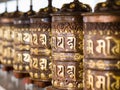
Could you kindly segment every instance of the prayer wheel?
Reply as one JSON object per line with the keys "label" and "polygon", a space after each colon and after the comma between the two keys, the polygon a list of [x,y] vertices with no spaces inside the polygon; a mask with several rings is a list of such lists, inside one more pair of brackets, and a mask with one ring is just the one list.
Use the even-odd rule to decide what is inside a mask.
{"label": "prayer wheel", "polygon": [[13,65],[12,67],[13,63],[14,53],[12,42],[13,42],[13,28],[14,30],[13,22],[13,18],[11,17],[12,15],[12,13],[8,13],[7,10],[7,3],[6,5],[6,9],[5,13],[1,14],[1,36],[0,34],[1,40],[1,47],[0,52],[2,56],[1,58],[1,62],[3,65],[3,70],[8,71],[13,69]]}
{"label": "prayer wheel", "polygon": [[85,55],[84,60],[84,90],[120,90],[120,82],[119,84],[120,78],[120,1],[118,0],[108,0],[105,2],[103,2],[96,5],[94,13],[83,14],[84,16],[84,55]]}
{"label": "prayer wheel", "polygon": [[53,71],[52,81],[52,85],[54,89],[59,90],[82,90],[83,88],[83,18],[81,14],[86,12],[90,12],[91,10],[92,9],[88,6],[90,5],[84,4],[82,3],[77,0],[74,0],[74,1],[68,4],[64,4],[60,11],[59,11],[54,14],[52,14],[52,51],[52,60],[53,68],[52,73]]}
{"label": "prayer wheel", "polygon": [[[43,83],[48,85],[47,83],[51,82],[52,75],[51,70],[51,18],[50,14],[55,12],[59,10],[58,9],[52,6],[52,0],[48,0],[48,7],[47,7],[40,9],[40,11],[35,16],[31,17],[31,44],[30,55],[31,53],[30,69],[30,76],[33,81],[39,85],[40,85],[40,82],[44,82]],[[41,85],[40,87],[42,87]]]}
{"label": "prayer wheel", "polygon": [[[2,52],[3,46],[2,45],[3,41],[2,43],[3,33],[1,20],[0,18],[0,63],[1,65],[2,55],[3,50]],[[0,17],[1,19],[1,15],[0,13]]]}
{"label": "prayer wheel", "polygon": [[32,16],[36,14],[34,10],[33,12],[32,6],[32,2],[31,0],[30,10],[22,15],[22,16],[16,19],[15,18],[14,24],[16,29],[15,30],[15,34],[14,43],[15,47],[14,45],[15,51],[15,52],[14,67],[13,65],[14,69],[14,74],[17,78],[21,78],[24,77],[29,76],[29,69],[30,71],[29,63],[31,58],[30,55],[30,44],[31,40],[30,29],[30,16]]}

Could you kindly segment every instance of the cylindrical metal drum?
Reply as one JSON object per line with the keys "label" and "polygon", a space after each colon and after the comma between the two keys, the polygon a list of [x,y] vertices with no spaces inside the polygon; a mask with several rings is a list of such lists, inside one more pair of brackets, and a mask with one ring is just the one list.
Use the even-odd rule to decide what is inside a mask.
{"label": "cylindrical metal drum", "polygon": [[120,90],[120,5],[119,0],[107,0],[106,2],[100,3],[95,7],[95,13],[89,14],[84,14],[84,24],[85,22],[84,29],[84,57],[85,55],[84,62],[84,71],[84,90]]}
{"label": "cylindrical metal drum", "polygon": [[58,9],[52,6],[52,0],[48,0],[48,7],[44,8],[41,9],[35,16],[31,18],[31,47],[30,51],[31,55],[30,70],[30,73],[31,79],[35,81],[36,82],[50,82],[51,80],[51,74],[52,76],[51,71],[51,42],[50,44],[51,40],[51,18],[50,14],[55,12],[59,10]]}
{"label": "cylindrical metal drum", "polygon": [[4,39],[3,41],[4,37],[4,33],[5,25],[6,27],[9,22],[9,20],[5,22],[4,18],[5,19],[8,19],[7,4],[7,2],[5,2],[5,13],[4,11],[1,15],[0,13],[0,64],[1,64],[5,63],[3,61],[3,45]]}
{"label": "cylindrical metal drum", "polygon": [[21,17],[16,19],[14,22],[15,28],[16,26],[15,35],[14,44],[15,52],[14,67],[13,65],[14,69],[14,74],[17,78],[21,78],[24,77],[29,76],[29,72],[30,68],[29,67],[29,63],[31,58],[30,57],[30,44],[31,40],[30,29],[30,16],[37,14],[35,13],[36,12],[32,10],[32,5],[31,8],[28,12],[24,13]]}
{"label": "cylindrical metal drum", "polygon": [[15,12],[11,13],[7,13],[7,6],[6,8],[6,12],[1,15],[2,18],[1,19],[2,28],[3,32],[3,42],[2,40],[3,44],[2,43],[3,50],[2,48],[3,53],[2,57],[2,61],[1,61],[4,66],[3,69],[7,71],[12,70],[13,70],[13,66],[14,54],[13,42],[14,38],[14,26],[13,22],[15,18],[19,17],[21,14],[22,13],[18,11],[18,7],[17,5],[17,10]]}
{"label": "cylindrical metal drum", "polygon": [[54,14],[52,14],[52,51],[52,61],[53,67],[52,86],[58,90],[60,89],[65,90],[82,90],[83,88],[83,18],[81,15],[81,13],[86,12],[90,12],[91,10],[91,9],[88,5],[84,4],[83,4],[77,0],[75,0],[69,4],[64,4],[60,11]]}
{"label": "cylindrical metal drum", "polygon": [[[14,54],[12,47],[13,47],[12,44],[12,37],[13,23],[11,22],[14,20],[7,17],[5,18],[2,18],[3,22],[1,23],[4,23],[3,30],[3,47],[2,51],[3,49],[2,63],[4,65],[4,69],[6,67],[7,68],[8,66],[9,70],[11,68],[12,70],[13,56],[13,52]],[[4,22],[5,19],[8,20]]]}
{"label": "cylindrical metal drum", "polygon": [[2,63],[3,50],[3,27],[2,20],[1,20],[4,14],[5,13],[7,13],[5,12],[1,14],[0,15],[0,64],[2,64],[1,61]]}
{"label": "cylindrical metal drum", "polygon": [[1,58],[1,62],[4,66],[3,65],[3,70],[7,71],[12,69],[13,54],[12,46],[11,42],[12,44],[12,38],[13,32],[12,34],[13,26],[13,19],[11,17],[11,13],[7,13],[7,9],[6,8],[6,12],[2,14],[1,15],[1,29],[0,33],[1,31],[0,36],[1,40],[0,44],[1,42],[0,49],[0,55],[2,55]]}
{"label": "cylindrical metal drum", "polygon": [[2,19],[2,14],[0,14],[0,64],[1,64],[3,52],[3,29],[2,22],[1,17]]}

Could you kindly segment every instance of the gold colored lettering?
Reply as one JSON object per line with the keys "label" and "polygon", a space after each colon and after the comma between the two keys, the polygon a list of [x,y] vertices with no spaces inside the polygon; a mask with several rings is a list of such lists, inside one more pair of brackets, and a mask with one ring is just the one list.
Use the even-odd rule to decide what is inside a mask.
{"label": "gold colored lettering", "polygon": [[59,65],[58,64],[57,69],[58,67],[57,74],[59,77],[63,77],[64,79],[64,74],[65,70],[64,72],[64,67],[65,66]]}
{"label": "gold colored lettering", "polygon": [[91,40],[87,40],[87,53],[90,54],[94,54],[93,47],[94,49],[93,45],[93,41]]}
{"label": "gold colored lettering", "polygon": [[52,73],[56,78],[57,74],[56,76],[57,72],[56,74],[57,70],[56,68],[57,68],[55,64],[53,64],[52,67],[53,71],[52,69]]}
{"label": "gold colored lettering", "polygon": [[40,64],[40,69],[43,70],[47,70],[47,59],[41,58],[40,61],[39,66]]}
{"label": "gold colored lettering", "polygon": [[56,48],[56,37],[52,37],[52,47],[55,48]]}
{"label": "gold colored lettering", "polygon": [[23,56],[23,61],[26,62],[30,62],[30,55],[28,53],[24,53]]}
{"label": "gold colored lettering", "polygon": [[0,38],[3,38],[3,31],[0,27]]}
{"label": "gold colored lettering", "polygon": [[109,77],[110,76],[116,81],[110,84],[112,89],[113,90],[120,90],[120,76],[117,76],[112,73],[109,73]]}
{"label": "gold colored lettering", "polygon": [[111,87],[110,84],[110,77],[109,73],[106,73],[107,79],[107,85],[106,83],[107,90],[111,90],[110,87]]}
{"label": "gold colored lettering", "polygon": [[14,57],[15,53],[14,55],[15,51],[14,49],[11,49],[11,57]]}
{"label": "gold colored lettering", "polygon": [[99,89],[105,90],[105,86],[106,88],[105,83],[105,77],[103,76],[96,76],[97,80],[96,83],[96,87]]}
{"label": "gold colored lettering", "polygon": [[5,56],[10,57],[11,55],[11,48],[8,47],[7,50],[7,55]]}
{"label": "gold colored lettering", "polygon": [[112,37],[106,37],[107,43],[107,47],[106,52],[107,50],[107,55],[108,55],[112,54],[110,52],[110,39],[112,39]]}
{"label": "gold colored lettering", "polygon": [[37,58],[33,58],[32,60],[33,66],[32,64],[33,68],[38,69],[39,69],[38,66],[38,59]]}
{"label": "gold colored lettering", "polygon": [[91,76],[91,71],[88,71],[87,76],[87,80],[88,78],[87,83],[87,88],[92,89],[90,90],[94,90],[94,83],[93,85],[94,82],[92,74]]}
{"label": "gold colored lettering", "polygon": [[7,56],[7,49],[6,48],[2,49],[4,50],[3,56]]}
{"label": "gold colored lettering", "polygon": [[11,31],[11,38],[14,39],[15,35],[14,31]]}
{"label": "gold colored lettering", "polygon": [[33,44],[38,45],[38,38],[37,34],[33,34],[33,36],[32,40]]}
{"label": "gold colored lettering", "polygon": [[4,38],[7,39],[8,34],[6,29],[4,32]]}
{"label": "gold colored lettering", "polygon": [[22,42],[22,33],[17,33],[17,38],[18,42]]}
{"label": "gold colored lettering", "polygon": [[22,54],[17,54],[17,62],[21,63],[22,61]]}
{"label": "gold colored lettering", "polygon": [[8,27],[6,39],[8,40],[11,39],[10,33],[10,29]]}
{"label": "gold colored lettering", "polygon": [[106,54],[105,41],[103,40],[97,40],[98,46],[96,47],[96,51],[99,53],[103,53],[105,56]]}
{"label": "gold colored lettering", "polygon": [[45,34],[40,34],[40,40],[42,45],[46,45],[47,43],[47,38]]}
{"label": "gold colored lettering", "polygon": [[0,42],[0,54],[4,53],[3,52],[3,46]]}
{"label": "gold colored lettering", "polygon": [[7,47],[9,48],[5,48],[4,51],[4,57],[11,57],[11,48]]}
{"label": "gold colored lettering", "polygon": [[57,37],[57,46],[64,49],[64,38],[62,37]]}
{"label": "gold colored lettering", "polygon": [[75,49],[76,43],[76,38],[74,37],[67,37],[67,44],[69,45],[70,49]]}
{"label": "gold colored lettering", "polygon": [[112,49],[113,54],[118,55],[120,55],[120,40],[114,39],[113,38],[114,42],[115,40],[116,46],[115,45]]}
{"label": "gold colored lettering", "polygon": [[71,79],[77,80],[76,79],[76,70],[75,66],[68,66],[67,69],[67,73]]}
{"label": "gold colored lettering", "polygon": [[26,42],[30,42],[30,34],[28,33],[23,33],[23,41]]}

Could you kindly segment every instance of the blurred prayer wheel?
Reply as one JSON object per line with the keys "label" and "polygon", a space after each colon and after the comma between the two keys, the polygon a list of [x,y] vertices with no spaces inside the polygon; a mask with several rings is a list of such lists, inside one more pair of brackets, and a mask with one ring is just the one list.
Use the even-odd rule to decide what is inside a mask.
{"label": "blurred prayer wheel", "polygon": [[81,14],[86,12],[90,12],[91,10],[92,9],[88,6],[90,5],[84,4],[82,3],[77,0],[75,0],[69,4],[64,4],[60,11],[54,14],[52,14],[52,60],[53,68],[52,85],[55,90],[82,90],[83,88],[83,18]]}
{"label": "blurred prayer wheel", "polygon": [[13,34],[13,28],[14,30],[13,23],[13,18],[11,18],[11,14],[13,13],[8,13],[7,10],[7,3],[6,6],[6,11],[2,14],[1,15],[1,29],[0,34],[1,40],[0,44],[1,42],[0,49],[1,47],[0,51],[0,55],[2,55],[1,60],[2,65],[3,63],[3,68],[2,69],[6,71],[12,70],[13,69],[12,65],[13,61],[13,56],[14,52],[12,48],[13,48],[12,41],[13,43],[13,36],[12,38]]}
{"label": "blurred prayer wheel", "polygon": [[[1,19],[0,21],[0,63],[1,65],[2,56],[3,48],[3,44],[2,46],[3,40],[2,42],[3,38],[2,40],[3,36],[3,32],[1,23]],[[1,15],[0,17],[1,18]]]}
{"label": "blurred prayer wheel", "polygon": [[0,14],[0,65],[1,63],[3,60],[2,61],[3,51],[3,31],[4,25],[2,19],[2,18],[6,16],[5,14],[7,13],[7,9],[4,13]]}
{"label": "blurred prayer wheel", "polygon": [[95,13],[84,14],[84,24],[85,22],[84,29],[84,56],[85,54],[84,63],[84,90],[120,90],[120,83],[119,85],[120,77],[120,1],[118,0],[107,0],[106,2],[100,3],[96,5],[95,9]]}
{"label": "blurred prayer wheel", "polygon": [[52,79],[51,74],[52,76],[51,69],[51,42],[50,44],[51,40],[51,18],[50,14],[55,12],[59,10],[58,9],[52,6],[52,0],[48,0],[48,7],[47,7],[40,9],[40,11],[35,16],[31,17],[31,47],[30,51],[31,55],[30,70],[30,76],[32,80],[34,80],[35,83],[36,81],[38,85],[41,82],[46,82],[44,83],[51,82],[51,77]]}
{"label": "blurred prayer wheel", "polygon": [[0,14],[0,65],[2,61],[3,51],[3,30],[4,26],[2,21],[2,17],[3,17],[7,16],[5,14],[7,13],[7,9],[4,13]]}
{"label": "blurred prayer wheel", "polygon": [[31,2],[30,9],[30,10],[22,15],[22,16],[16,19],[15,19],[14,23],[16,28],[15,33],[14,45],[16,46],[14,46],[15,50],[15,54],[14,67],[13,65],[14,69],[14,75],[18,78],[22,78],[28,76],[29,76],[29,69],[30,71],[29,63],[31,58],[30,55],[30,44],[31,40],[30,29],[30,16],[34,15],[36,14],[34,10],[33,12],[32,5],[32,4]]}

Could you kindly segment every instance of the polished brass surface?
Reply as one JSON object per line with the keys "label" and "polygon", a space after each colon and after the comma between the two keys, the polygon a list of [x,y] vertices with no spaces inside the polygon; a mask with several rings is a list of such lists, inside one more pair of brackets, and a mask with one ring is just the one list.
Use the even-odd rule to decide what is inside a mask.
{"label": "polished brass surface", "polygon": [[1,24],[1,62],[4,66],[3,69],[7,71],[11,70],[12,68],[13,54],[14,53],[12,49],[11,50],[12,46],[11,44],[12,40],[12,36],[13,34],[11,30],[14,29],[13,25],[12,21],[13,23],[13,19],[11,17],[10,19],[11,13],[8,13],[7,10],[7,6],[5,12],[1,14],[0,18],[1,22],[0,20]]}
{"label": "polished brass surface", "polygon": [[53,67],[52,85],[54,89],[52,90],[82,90],[83,88],[83,18],[81,15],[81,13],[86,12],[90,12],[91,10],[92,9],[88,6],[90,5],[83,4],[77,0],[74,0],[74,1],[68,4],[64,4],[60,11],[54,14],[52,14],[52,61]]}
{"label": "polished brass surface", "polygon": [[31,55],[30,68],[30,73],[31,79],[32,79],[36,82],[38,82],[36,83],[42,82],[46,83],[51,82],[52,75],[51,70],[52,65],[51,62],[51,18],[50,14],[55,12],[59,10],[58,9],[52,6],[52,0],[48,0],[48,6],[44,8],[40,9],[40,11],[35,16],[31,17],[31,47],[30,51]]}
{"label": "polished brass surface", "polygon": [[30,9],[29,11],[24,13],[23,15],[18,18],[16,18],[14,22],[15,28],[15,34],[14,43],[15,55],[13,67],[14,68],[14,72],[15,76],[22,77],[30,76],[29,75],[29,69],[30,71],[29,63],[31,59],[30,54],[30,44],[31,40],[30,29],[30,19],[29,17],[34,15],[36,14],[34,10],[33,12],[32,5],[30,5]]}
{"label": "polished brass surface", "polygon": [[96,5],[95,9],[95,13],[84,14],[84,36],[84,86],[84,90],[119,90],[120,88],[120,83],[119,85],[120,77],[120,70],[119,66],[120,58],[120,46],[119,48],[120,42],[120,11],[120,5],[116,4],[120,1],[118,0],[107,0],[106,2],[100,3]]}
{"label": "polished brass surface", "polygon": [[[102,90],[106,90],[105,88],[107,88],[107,90],[111,90],[115,89],[118,90],[120,89],[120,87],[116,82],[119,80],[120,76],[119,78],[120,73],[119,72],[120,52],[119,46],[120,26],[120,17],[118,12],[118,14],[116,13],[111,15],[111,13],[108,14],[110,15],[102,14],[97,14],[85,16],[84,20],[85,24],[85,28],[84,33],[85,34],[84,39],[84,52],[85,58],[84,62],[85,74],[85,90],[91,90],[95,89]],[[95,85],[96,83],[100,83],[97,79],[97,78],[102,80],[101,85],[103,86],[92,86],[90,85]],[[85,72],[89,69],[89,70],[92,74],[88,75],[89,74]],[[112,74],[112,77],[104,76],[110,73],[111,76]],[[93,84],[92,81],[86,81],[89,80],[92,78],[93,75]],[[100,17],[99,20],[95,17]],[[116,88],[115,84],[116,85],[118,85],[117,89]],[[92,87],[87,87],[89,85]],[[115,80],[112,78],[115,77]],[[110,19],[105,19],[108,18]],[[99,74],[98,76],[96,75]],[[94,78],[97,77],[96,79]],[[104,17],[104,21],[103,19]],[[113,82],[114,84],[113,86]]]}

